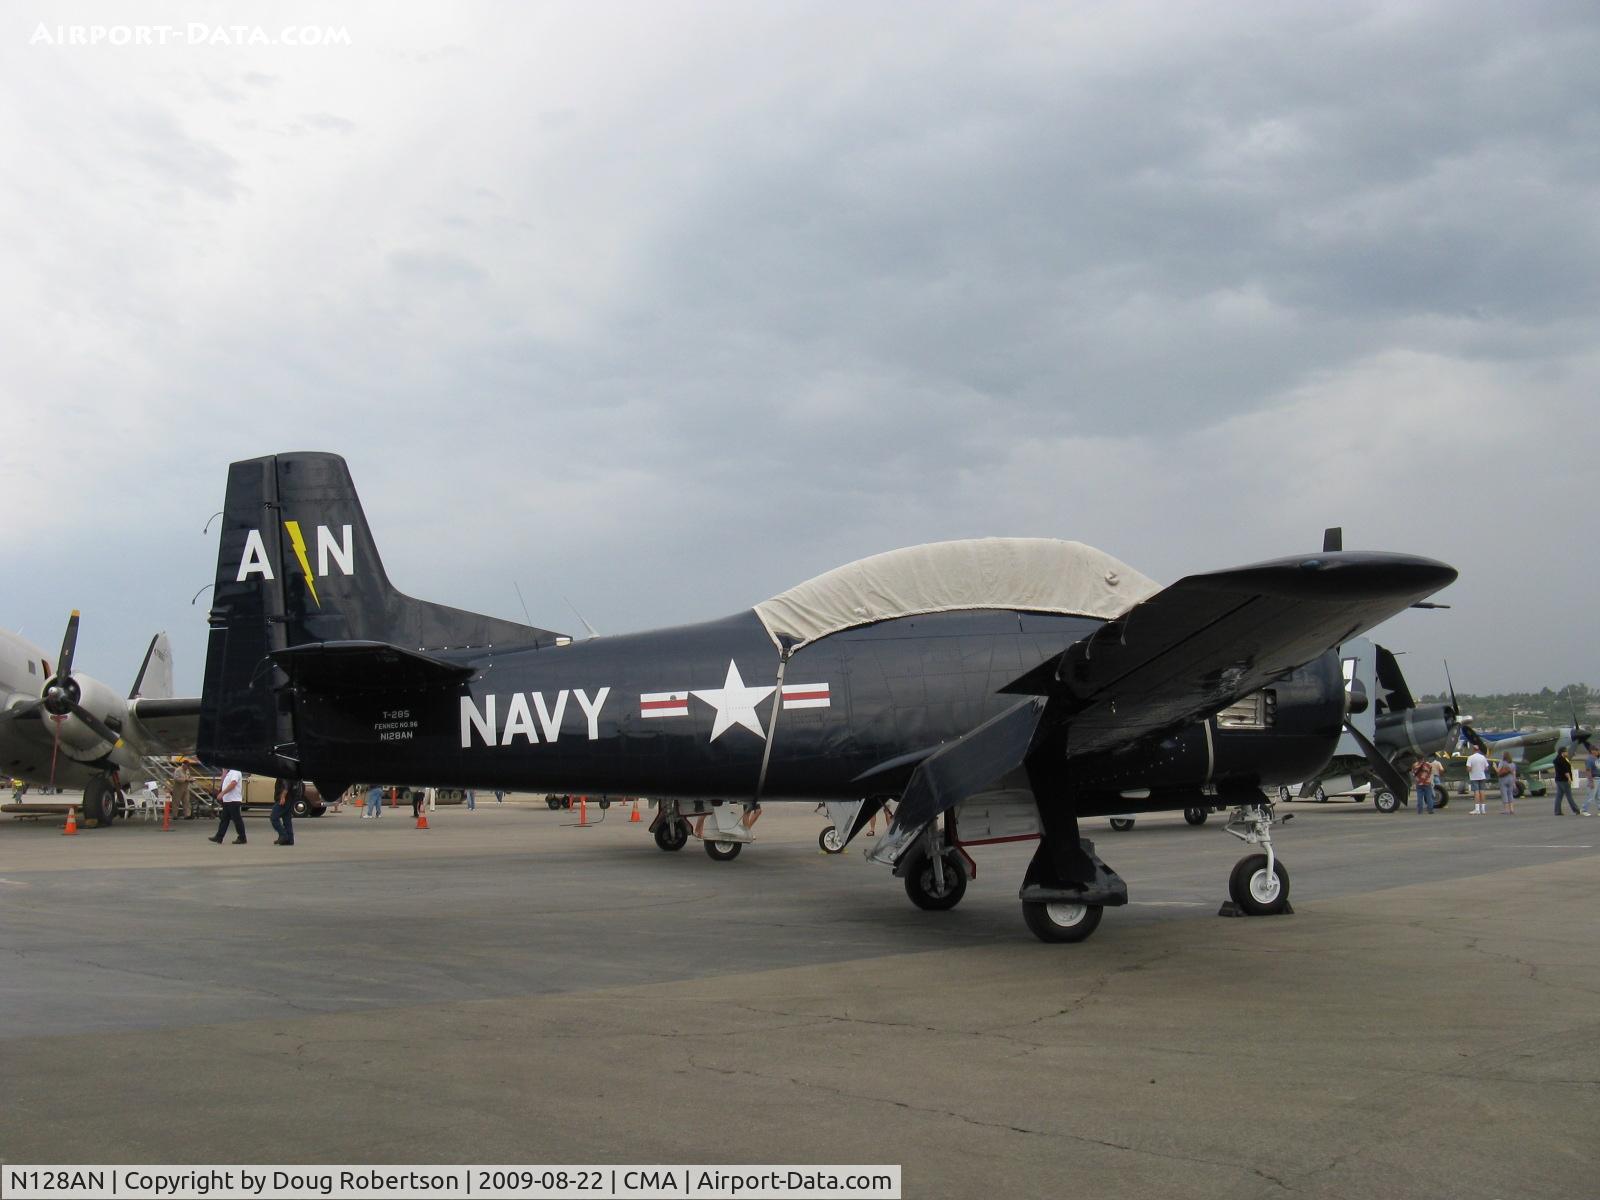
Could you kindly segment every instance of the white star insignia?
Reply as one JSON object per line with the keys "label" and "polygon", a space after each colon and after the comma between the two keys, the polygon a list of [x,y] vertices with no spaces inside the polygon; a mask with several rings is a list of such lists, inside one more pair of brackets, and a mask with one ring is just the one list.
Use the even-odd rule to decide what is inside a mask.
{"label": "white star insignia", "polygon": [[745,686],[735,661],[731,659],[724,685],[721,689],[694,690],[691,694],[716,708],[716,716],[709,741],[714,741],[734,725],[742,726],[765,740],[765,734],[754,708],[775,691],[775,686],[753,687]]}

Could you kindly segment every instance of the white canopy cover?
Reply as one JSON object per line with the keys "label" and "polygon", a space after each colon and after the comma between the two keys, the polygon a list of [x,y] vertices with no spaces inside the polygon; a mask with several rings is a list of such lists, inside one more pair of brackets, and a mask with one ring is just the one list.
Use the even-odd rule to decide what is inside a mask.
{"label": "white canopy cover", "polygon": [[906,615],[974,609],[999,609],[1067,614],[1112,619],[1161,589],[1154,581],[1106,553],[1079,542],[1040,538],[986,538],[924,544],[871,556],[828,571],[755,606],[755,611],[776,643],[784,635],[799,646],[844,629]]}

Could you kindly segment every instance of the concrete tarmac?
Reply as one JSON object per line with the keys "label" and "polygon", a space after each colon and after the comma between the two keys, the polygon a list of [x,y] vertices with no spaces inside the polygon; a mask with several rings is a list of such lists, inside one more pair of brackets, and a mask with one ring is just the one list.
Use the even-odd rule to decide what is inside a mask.
{"label": "concrete tarmac", "polygon": [[1516,817],[1471,816],[1460,800],[1435,816],[1377,814],[1369,804],[1297,804],[1276,842],[1292,874],[1293,917],[1224,920],[1214,915],[1240,847],[1217,828],[1145,817],[1127,834],[1086,823],[1101,855],[1127,879],[1132,899],[1081,946],[1044,946],[1024,929],[1015,896],[1031,846],[979,848],[979,876],[955,912],[920,913],[884,869],[816,849],[823,820],[806,806],[768,806],[754,844],[732,863],[712,863],[697,845],[666,855],[616,808],[592,829],[534,803],[495,804],[492,795],[474,811],[441,807],[418,832],[403,808],[370,822],[353,810],[297,823],[298,845],[278,848],[264,819],[250,818],[248,845],[209,844],[210,823],[135,824],[62,838],[58,824],[0,822],[0,1157],[9,1162],[576,1163],[902,1163],[905,1196],[1312,1197],[1575,1197],[1596,1195],[1600,1048],[1600,819],[1551,818],[1548,800],[1521,802]]}

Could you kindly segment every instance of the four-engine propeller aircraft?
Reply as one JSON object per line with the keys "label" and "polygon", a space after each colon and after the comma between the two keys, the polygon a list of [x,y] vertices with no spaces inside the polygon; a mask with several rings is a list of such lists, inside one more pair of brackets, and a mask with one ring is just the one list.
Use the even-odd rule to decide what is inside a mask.
{"label": "four-engine propeller aircraft", "polygon": [[170,645],[166,633],[154,635],[127,699],[104,683],[73,669],[80,616],[73,610],[54,667],[39,648],[17,634],[0,629],[0,774],[34,784],[82,788],[85,820],[109,825],[116,817],[120,786],[137,777],[143,757],[193,751],[200,705],[198,698],[174,698]]}
{"label": "four-engine propeller aircraft", "polygon": [[[847,834],[856,835],[887,797],[901,799],[891,827],[868,856],[891,866],[921,907],[952,908],[974,870],[963,846],[998,838],[1041,839],[1020,891],[1028,927],[1047,941],[1080,941],[1096,928],[1104,906],[1126,903],[1126,887],[1079,834],[1080,817],[1234,804],[1233,833],[1254,846],[1229,881],[1236,904],[1249,913],[1282,911],[1289,881],[1270,844],[1274,810],[1262,788],[1310,777],[1328,761],[1346,719],[1347,697],[1333,647],[1453,581],[1457,572],[1440,562],[1395,554],[1324,552],[1188,577],[1165,589],[1108,555],[1077,543],[1037,539],[988,539],[912,547],[848,564],[737,614],[699,624],[573,643],[553,632],[414,599],[391,587],[342,458],[300,451],[232,463],[224,504],[198,750],[212,764],[312,780],[327,795],[358,779],[664,797],[653,827],[663,849],[688,841],[681,808],[712,796],[736,812],[769,801],[865,800]],[[722,821],[704,835],[712,857],[731,858],[747,838]],[[1246,704],[1253,718],[1218,727],[1214,714]]]}

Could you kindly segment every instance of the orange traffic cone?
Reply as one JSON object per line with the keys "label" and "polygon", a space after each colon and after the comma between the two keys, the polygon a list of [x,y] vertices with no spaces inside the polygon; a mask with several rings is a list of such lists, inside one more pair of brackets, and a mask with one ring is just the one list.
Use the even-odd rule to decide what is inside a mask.
{"label": "orange traffic cone", "polygon": [[415,828],[422,830],[428,830],[430,827],[428,822],[425,808],[419,809]]}
{"label": "orange traffic cone", "polygon": [[641,820],[639,809],[638,800],[634,799],[632,807],[632,811],[629,820],[630,823],[639,823]]}
{"label": "orange traffic cone", "polygon": [[171,811],[172,803],[169,798],[164,802],[163,811],[163,818],[162,831],[171,831],[172,827],[171,818]]}
{"label": "orange traffic cone", "polygon": [[579,827],[587,826],[587,795],[579,796],[580,806],[580,818]]}
{"label": "orange traffic cone", "polygon": [[75,808],[69,807],[69,812],[66,824],[64,828],[64,835],[76,835],[78,831],[75,812]]}

